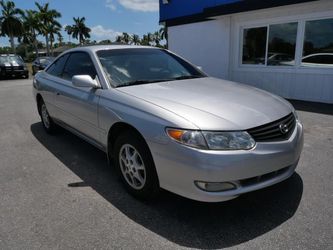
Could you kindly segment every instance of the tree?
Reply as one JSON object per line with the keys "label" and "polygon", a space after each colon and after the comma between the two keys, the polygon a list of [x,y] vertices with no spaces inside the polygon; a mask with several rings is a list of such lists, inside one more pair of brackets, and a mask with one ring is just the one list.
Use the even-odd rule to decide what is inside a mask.
{"label": "tree", "polygon": [[53,24],[47,24],[49,25],[45,26],[45,30],[47,33],[49,37],[50,46],[51,52],[52,57],[53,55],[53,44],[55,40],[55,35],[59,36],[57,37],[61,36],[61,32],[60,34],[61,29],[60,27],[52,25]]}
{"label": "tree", "polygon": [[38,55],[38,42],[37,37],[39,26],[39,21],[38,16],[36,11],[32,10],[27,10],[25,12],[22,16],[23,20],[23,33],[20,38],[21,41],[26,44],[32,44],[34,48],[37,57]]}
{"label": "tree", "polygon": [[162,40],[166,40],[166,47],[168,47],[168,36],[167,27],[164,25],[160,28],[159,33],[160,33],[160,37]]}
{"label": "tree", "polygon": [[47,54],[50,55],[50,43],[49,45],[50,39],[50,35],[47,30],[50,30],[50,27],[53,26],[57,29],[61,29],[61,25],[60,24],[56,19],[61,17],[60,13],[54,9],[50,9],[49,7],[49,3],[45,3],[44,5],[40,5],[39,3],[35,2],[35,4],[37,7],[38,11],[38,15],[40,22],[39,31],[45,38],[46,44]]}
{"label": "tree", "polygon": [[138,35],[134,34],[132,36],[131,43],[135,45],[139,45],[140,43],[140,37]]}
{"label": "tree", "polygon": [[126,43],[124,44],[129,44],[129,43],[131,39],[131,37],[128,33],[124,32],[123,33],[122,38],[122,42]]}
{"label": "tree", "polygon": [[116,36],[116,41],[115,39],[116,43],[122,43],[123,38],[121,37],[123,36],[120,35]]}
{"label": "tree", "polygon": [[146,46],[150,46],[152,41],[153,41],[153,35],[152,33],[148,33],[145,35],[143,35],[143,39],[141,40],[141,44]]}
{"label": "tree", "polygon": [[161,39],[160,33],[161,32],[158,31],[154,32],[154,33],[152,37],[152,39],[155,43],[155,46],[160,47],[160,43]]}
{"label": "tree", "polygon": [[141,45],[149,46],[150,44],[149,40],[147,35],[143,35],[143,37],[141,41]]}
{"label": "tree", "polygon": [[67,25],[64,30],[65,30],[69,37],[69,43],[71,41],[72,27],[71,25]]}
{"label": "tree", "polygon": [[90,38],[90,35],[91,29],[86,26],[85,23],[85,17],[81,17],[75,18],[74,16],[73,21],[74,19],[74,25],[70,26],[69,25],[65,27],[65,31],[75,39],[78,39],[81,46],[85,41],[85,40]]}
{"label": "tree", "polygon": [[1,10],[2,15],[0,19],[1,25],[1,35],[10,37],[9,38],[13,54],[14,53],[16,52],[15,46],[15,42],[14,38],[17,37],[21,36],[23,32],[23,27],[22,22],[19,15],[23,15],[23,11],[15,6],[15,3],[11,1],[0,1],[0,4],[2,8],[2,12]]}
{"label": "tree", "polygon": [[59,31],[58,36],[58,40],[59,46],[62,46],[63,44],[63,37],[61,33]]}

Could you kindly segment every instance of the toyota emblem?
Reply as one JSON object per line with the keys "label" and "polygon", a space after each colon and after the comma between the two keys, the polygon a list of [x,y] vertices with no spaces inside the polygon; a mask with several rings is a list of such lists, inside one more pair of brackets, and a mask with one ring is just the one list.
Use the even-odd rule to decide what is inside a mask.
{"label": "toyota emblem", "polygon": [[282,134],[287,134],[289,131],[289,129],[287,125],[285,124],[281,124],[280,123],[279,128]]}

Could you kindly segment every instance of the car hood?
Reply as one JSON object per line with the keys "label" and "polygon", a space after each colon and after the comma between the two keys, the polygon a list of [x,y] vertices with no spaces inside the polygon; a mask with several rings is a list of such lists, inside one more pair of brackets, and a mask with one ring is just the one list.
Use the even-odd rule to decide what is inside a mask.
{"label": "car hood", "polygon": [[122,87],[117,89],[120,91],[144,100],[165,109],[178,115],[189,121],[200,129],[205,130],[244,130],[262,125],[276,120],[291,113],[293,110],[292,106],[285,100],[268,92],[245,85],[233,82],[209,77],[204,78],[164,82],[141,85]]}

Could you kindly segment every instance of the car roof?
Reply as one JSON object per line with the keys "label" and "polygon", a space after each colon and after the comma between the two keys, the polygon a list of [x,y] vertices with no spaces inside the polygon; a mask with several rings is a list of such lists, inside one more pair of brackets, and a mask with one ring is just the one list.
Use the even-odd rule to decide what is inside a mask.
{"label": "car roof", "polygon": [[333,53],[313,53],[315,54],[310,54],[306,56],[302,57],[305,58],[315,56],[320,56],[324,55],[333,56]]}
{"label": "car roof", "polygon": [[159,48],[149,46],[131,45],[92,45],[90,46],[82,46],[67,50],[66,53],[70,52],[81,51],[90,51],[94,52],[102,50],[108,50],[125,49],[138,49],[142,48],[151,49],[161,49]]}

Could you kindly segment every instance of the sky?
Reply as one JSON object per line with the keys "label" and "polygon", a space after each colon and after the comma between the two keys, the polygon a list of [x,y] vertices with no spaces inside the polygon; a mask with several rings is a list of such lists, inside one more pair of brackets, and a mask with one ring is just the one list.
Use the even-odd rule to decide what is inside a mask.
{"label": "sky", "polygon": [[[91,40],[101,41],[99,40],[110,39],[114,40],[117,35],[123,32],[126,32],[131,34],[135,33],[141,36],[148,32],[153,32],[158,30],[159,26],[158,22],[159,18],[159,0],[38,0],[36,1],[43,4],[49,1],[50,5],[50,8],[55,9],[63,15],[59,20],[62,25],[64,26],[73,24],[73,17],[86,17],[86,24],[91,30]],[[35,0],[14,0],[16,7],[23,9],[35,9]],[[9,46],[8,37],[0,37],[0,46]],[[68,41],[69,37],[63,30],[64,41]],[[40,36],[39,40],[44,41],[44,39]],[[71,38],[71,42],[78,42],[76,41]]]}

